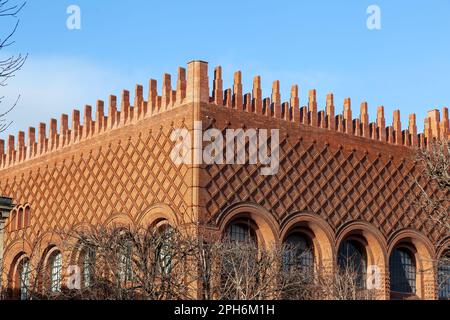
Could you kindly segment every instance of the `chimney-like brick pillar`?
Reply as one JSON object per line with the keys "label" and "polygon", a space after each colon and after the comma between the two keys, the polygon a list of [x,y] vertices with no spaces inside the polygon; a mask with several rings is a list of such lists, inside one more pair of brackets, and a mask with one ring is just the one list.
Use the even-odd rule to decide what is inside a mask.
{"label": "chimney-like brick pillar", "polygon": [[17,148],[18,154],[18,161],[21,161],[25,159],[25,134],[23,131],[19,131],[18,136],[18,144]]}
{"label": "chimney-like brick pillar", "polygon": [[309,102],[308,106],[309,120],[310,118],[309,124],[312,126],[318,126],[317,104],[316,95],[316,91],[315,89],[309,91]]}
{"label": "chimney-like brick pillar", "polygon": [[378,135],[378,139],[383,142],[386,142],[386,129],[384,113],[384,108],[383,106],[379,106],[377,110],[377,125]]}
{"label": "chimney-like brick pillar", "polygon": [[117,97],[113,95],[110,95],[109,97],[109,101],[108,120],[108,128],[111,129],[116,125],[118,119],[117,118]]}
{"label": "chimney-like brick pillar", "polygon": [[36,154],[35,145],[36,143],[35,128],[31,127],[29,127],[28,132],[28,157],[31,158]]}
{"label": "chimney-like brick pillar", "polygon": [[343,115],[341,114],[339,114],[335,117],[336,121],[336,125],[337,129],[338,132],[342,132],[343,134],[344,130],[344,122]]}
{"label": "chimney-like brick pillar", "polygon": [[58,144],[57,137],[58,139],[57,126],[57,120],[55,119],[51,119],[50,122],[50,149],[53,150],[57,148],[58,146],[57,142]]}
{"label": "chimney-like brick pillar", "polygon": [[90,105],[86,105],[85,108],[84,113],[84,117],[83,136],[84,138],[88,137],[90,135],[92,126],[92,108]]}
{"label": "chimney-like brick pillar", "polygon": [[71,143],[72,143],[76,142],[79,138],[80,132],[80,111],[78,110],[73,110],[72,119],[72,124],[71,139]]}
{"label": "chimney-like brick pillar", "polygon": [[370,138],[370,127],[368,111],[368,104],[367,102],[363,102],[362,104],[361,102],[360,114],[360,118],[362,129],[362,136],[366,138]]}
{"label": "chimney-like brick pillar", "polygon": [[403,144],[402,137],[401,120],[400,115],[400,110],[395,110],[393,114],[393,125],[395,144],[400,145],[402,145]]}
{"label": "chimney-like brick pillar", "polygon": [[299,90],[298,85],[293,85],[291,89],[291,93],[290,104],[292,112],[292,121],[298,123],[300,123],[300,115],[299,102],[299,98],[298,93],[299,95]]}
{"label": "chimney-like brick pillar", "polygon": [[273,82],[272,89],[272,100],[274,113],[274,117],[280,119],[281,117],[281,103],[280,86],[280,82],[281,81],[277,80]]}
{"label": "chimney-like brick pillar", "polygon": [[417,147],[419,142],[418,138],[416,120],[416,115],[414,114],[410,114],[409,117],[409,126],[408,130],[411,136],[411,146],[413,147]]}
{"label": "chimney-like brick pillar", "polygon": [[130,94],[128,90],[123,90],[121,96],[121,123],[124,124],[129,120],[130,114]]}
{"label": "chimney-like brick pillar", "polygon": [[344,120],[345,129],[345,133],[349,134],[353,134],[352,115],[351,104],[351,100],[350,98],[346,98],[344,101],[344,110],[343,114]]}
{"label": "chimney-like brick pillar", "polygon": [[252,112],[253,108],[252,102],[252,98],[250,93],[248,93],[244,95],[244,110],[248,112]]}
{"label": "chimney-like brick pillar", "polygon": [[253,88],[252,92],[253,96],[253,103],[254,109],[256,114],[262,114],[262,96],[261,81],[261,77],[259,76],[255,76],[253,80]]}
{"label": "chimney-like brick pillar", "polygon": [[101,132],[104,128],[105,124],[104,109],[104,102],[101,100],[97,100],[96,107],[96,113],[95,132],[97,133]]}
{"label": "chimney-like brick pillar", "polygon": [[263,114],[270,117],[272,116],[271,101],[271,99],[267,97],[263,99]]}
{"label": "chimney-like brick pillar", "polygon": [[162,95],[161,106],[161,111],[165,111],[165,110],[169,109],[171,100],[172,85],[171,84],[171,75],[169,74],[164,74],[163,77]]}
{"label": "chimney-like brick pillar", "polygon": [[291,117],[290,113],[290,109],[289,104],[288,102],[284,102],[283,104],[282,102],[281,108],[282,118],[287,121],[288,121],[292,120],[289,118]]}
{"label": "chimney-like brick pillar", "polygon": [[357,118],[353,120],[354,135],[358,136],[362,136],[361,129],[361,120]]}
{"label": "chimney-like brick pillar", "polygon": [[429,148],[431,147],[433,138],[432,125],[432,120],[430,117],[426,117],[424,121],[424,134],[423,134],[426,141],[425,145]]}
{"label": "chimney-like brick pillar", "polygon": [[387,142],[393,144],[395,143],[394,130],[392,126],[388,126],[386,129],[387,135]]}
{"label": "chimney-like brick pillar", "polygon": [[222,107],[224,98],[223,97],[223,87],[222,72],[222,68],[221,66],[217,66],[214,71],[213,92],[213,100],[216,105],[221,105]]}
{"label": "chimney-like brick pillar", "polygon": [[[139,119],[143,117],[143,111],[144,113],[143,106],[144,108],[143,90],[143,86],[138,84],[137,84],[135,88],[134,110],[134,112],[136,114],[133,115],[134,119]],[[136,113],[137,111],[137,115]]]}
{"label": "chimney-like brick pillar", "polygon": [[176,96],[176,102],[178,105],[182,104],[186,96],[186,69],[179,66],[178,71],[177,83]]}
{"label": "chimney-like brick pillar", "polygon": [[157,90],[157,81],[153,79],[149,79],[149,85],[148,104],[148,111],[150,115],[155,114],[159,112],[157,104],[158,97]]}
{"label": "chimney-like brick pillar", "polygon": [[209,103],[209,90],[208,67],[208,63],[203,61],[192,61],[188,63],[187,80],[187,90],[186,94],[187,102],[198,102]]}
{"label": "chimney-like brick pillar", "polygon": [[226,89],[224,93],[224,106],[229,107],[227,108],[232,108],[233,101],[232,94],[232,90],[230,89]]}
{"label": "chimney-like brick pillar", "polygon": [[326,111],[327,125],[328,129],[333,130],[333,131],[336,130],[335,111],[334,101],[334,97],[333,93],[329,93],[326,98]]}
{"label": "chimney-like brick pillar", "polygon": [[441,138],[444,139],[448,139],[449,137],[449,114],[447,106],[442,109],[442,119],[440,125]]}
{"label": "chimney-like brick pillar", "polygon": [[324,112],[323,110],[318,112],[318,121],[319,127],[325,129],[327,126],[326,121],[326,117],[325,110]]}
{"label": "chimney-like brick pillar", "polygon": [[5,141],[2,139],[0,139],[0,166],[3,166],[4,164],[5,148]]}
{"label": "chimney-like brick pillar", "polygon": [[39,127],[38,136],[38,150],[40,154],[44,153],[46,150],[46,124],[44,123],[40,123]]}
{"label": "chimney-like brick pillar", "polygon": [[432,137],[438,139],[439,141],[440,137],[440,114],[439,110],[435,109],[428,112],[428,117],[429,117],[431,121],[430,126]]}
{"label": "chimney-like brick pillar", "polygon": [[234,73],[233,92],[233,106],[235,109],[242,110],[243,108],[243,98],[242,79],[242,75],[241,71],[238,71]]}
{"label": "chimney-like brick pillar", "polygon": [[10,164],[14,163],[15,159],[15,138],[13,135],[9,135],[8,138],[7,151],[8,159],[8,163]]}

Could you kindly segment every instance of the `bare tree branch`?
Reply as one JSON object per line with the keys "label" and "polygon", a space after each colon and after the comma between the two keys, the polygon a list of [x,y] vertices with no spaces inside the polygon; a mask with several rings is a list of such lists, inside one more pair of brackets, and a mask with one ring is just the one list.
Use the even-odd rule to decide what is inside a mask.
{"label": "bare tree branch", "polygon": [[[4,38],[0,38],[0,51],[5,48],[10,46],[15,43],[12,39],[18,28],[20,21],[17,17],[17,14],[23,9],[26,4],[26,1],[19,4],[10,4],[9,0],[0,0],[0,17],[17,19],[12,29]],[[20,54],[19,55],[15,55],[0,61],[0,87],[4,87],[7,85],[7,81],[14,77],[17,72],[20,71],[27,59],[28,55],[24,56]],[[5,121],[5,116],[17,105],[20,95],[13,105],[0,115],[0,132],[4,131],[13,123]],[[0,105],[4,97],[5,96],[0,96]]]}

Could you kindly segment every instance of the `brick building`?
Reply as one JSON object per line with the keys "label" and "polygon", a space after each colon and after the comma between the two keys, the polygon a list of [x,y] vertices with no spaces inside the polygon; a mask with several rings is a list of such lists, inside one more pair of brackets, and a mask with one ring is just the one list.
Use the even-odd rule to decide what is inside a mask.
{"label": "brick building", "polygon": [[[263,98],[260,77],[255,77],[252,93],[242,94],[241,72],[235,73],[233,89],[223,90],[221,67],[215,68],[213,81],[209,82],[207,62],[192,61],[186,69],[180,68],[173,88],[170,75],[164,75],[161,94],[157,94],[157,82],[150,79],[147,100],[143,94],[143,86],[137,85],[132,107],[129,92],[123,90],[119,111],[117,97],[110,96],[107,111],[103,101],[98,101],[94,118],[91,106],[86,106],[82,116],[78,110],[73,111],[70,126],[68,115],[62,114],[59,128],[55,119],[39,126],[37,134],[34,128],[29,128],[26,142],[24,132],[9,137],[6,146],[0,140],[0,193],[12,197],[16,205],[7,221],[4,238],[3,283],[20,291],[20,276],[30,259],[40,259],[57,271],[59,282],[64,275],[63,267],[73,263],[74,253],[66,249],[62,231],[90,224],[107,226],[116,223],[143,226],[162,221],[177,228],[195,221],[208,224],[211,229],[224,234],[231,227],[237,232],[251,228],[260,246],[283,242],[295,236],[313,251],[312,263],[335,268],[340,250],[352,250],[358,253],[366,266],[376,265],[381,273],[381,298],[386,299],[397,294],[412,295],[426,299],[438,298],[436,259],[445,254],[449,244],[447,233],[432,224],[425,213],[414,206],[413,199],[420,189],[415,180],[429,193],[437,192],[435,186],[424,179],[412,158],[414,147],[426,148],[432,139],[440,139],[449,137],[448,109],[430,111],[425,123],[424,133],[417,133],[416,116],[412,114],[406,128],[400,123],[400,112],[395,110],[392,126],[386,126],[383,107],[379,107],[376,122],[369,122],[367,103],[361,103],[359,118],[354,118],[350,99],[345,100],[343,113],[337,114],[332,93],[327,96],[325,109],[319,112],[315,90],[310,91],[307,106],[301,107],[297,87],[293,85],[289,102],[282,103],[278,81],[274,82],[271,98]],[[260,164],[233,165],[223,164],[174,164],[169,155],[175,144],[170,138],[173,128],[184,128],[193,133],[195,121],[201,121],[204,128],[256,128],[279,129],[280,165],[277,174],[264,176],[259,173]],[[38,254],[30,257],[35,241],[43,243]]]}

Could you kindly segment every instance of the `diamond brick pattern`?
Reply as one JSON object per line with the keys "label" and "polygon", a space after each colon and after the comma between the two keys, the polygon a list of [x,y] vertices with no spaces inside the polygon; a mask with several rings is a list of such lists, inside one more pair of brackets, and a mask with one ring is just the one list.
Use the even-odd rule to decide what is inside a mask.
{"label": "diamond brick pattern", "polygon": [[[189,190],[187,179],[188,166],[176,166],[171,160],[169,155],[174,143],[169,139],[172,127],[168,126],[145,134],[136,135],[126,140],[120,140],[100,147],[94,148],[70,158],[65,158],[61,161],[40,167],[36,170],[26,171],[20,175],[8,176],[0,180],[0,193],[12,196],[17,204],[30,203],[32,210],[31,226],[26,230],[26,238],[34,239],[47,230],[65,230],[69,227],[81,223],[98,224],[103,223],[114,213],[127,213],[134,219],[147,208],[156,203],[164,203],[169,205],[180,214],[184,214],[188,207],[186,201]],[[8,236],[6,246],[21,235],[17,232],[10,232]]]}
{"label": "diamond brick pattern", "polygon": [[250,202],[258,204],[274,214],[281,222],[292,213],[304,211],[320,214],[335,230],[347,222],[359,219],[364,220],[379,228],[386,238],[401,228],[414,228],[428,235],[433,242],[442,238],[443,234],[430,223],[424,223],[426,215],[413,204],[420,191],[413,178],[418,176],[418,182],[429,192],[435,192],[435,188],[424,179],[411,161],[395,160],[385,156],[380,156],[359,151],[350,151],[343,148],[333,148],[326,144],[290,140],[286,138],[281,141],[280,152],[280,168],[278,174],[271,176],[260,176],[258,165],[210,165],[205,168],[209,178],[206,187],[209,199],[205,205],[209,215],[212,219],[232,204],[243,202]]}

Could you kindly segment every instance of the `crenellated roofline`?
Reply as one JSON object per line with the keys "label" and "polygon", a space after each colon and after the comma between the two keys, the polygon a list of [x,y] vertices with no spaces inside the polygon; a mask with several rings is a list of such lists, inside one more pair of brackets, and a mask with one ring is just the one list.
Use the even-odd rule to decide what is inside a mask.
{"label": "crenellated roofline", "polygon": [[234,73],[233,87],[223,90],[222,67],[215,67],[211,93],[209,89],[208,62],[198,61],[188,62],[188,70],[182,67],[178,68],[175,90],[172,86],[171,74],[163,74],[161,95],[157,91],[157,81],[153,79],[149,81],[147,101],[144,98],[142,85],[136,85],[133,106],[130,101],[130,92],[126,90],[122,91],[119,111],[116,96],[110,95],[108,103],[108,110],[105,116],[104,101],[98,100],[96,104],[95,120],[92,114],[92,107],[88,104],[84,109],[82,123],[80,110],[73,110],[70,125],[68,114],[61,114],[59,127],[56,119],[51,119],[49,125],[49,133],[47,137],[47,124],[40,123],[36,140],[36,129],[31,126],[28,130],[28,141],[25,143],[25,132],[19,131],[17,139],[10,134],[5,150],[5,141],[0,139],[0,169],[4,169],[97,136],[106,132],[117,129],[192,102],[201,102],[244,111],[258,115],[339,132],[396,145],[424,148],[428,146],[433,139],[446,139],[450,137],[448,108],[444,107],[441,114],[437,109],[429,111],[425,120],[423,133],[417,133],[416,114],[410,114],[407,129],[402,129],[399,110],[394,110],[392,126],[386,126],[383,105],[377,108],[377,119],[373,122],[369,121],[367,101],[360,104],[360,116],[354,119],[350,98],[345,99],[342,114],[336,114],[333,93],[328,93],[324,110],[318,110],[316,90],[309,90],[307,106],[300,106],[299,91],[298,85],[292,85],[289,101],[282,102],[279,79],[273,82],[271,96],[263,98],[260,76],[254,76],[252,93],[243,94],[242,75],[241,70]]}

